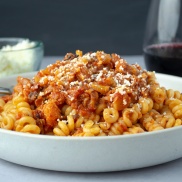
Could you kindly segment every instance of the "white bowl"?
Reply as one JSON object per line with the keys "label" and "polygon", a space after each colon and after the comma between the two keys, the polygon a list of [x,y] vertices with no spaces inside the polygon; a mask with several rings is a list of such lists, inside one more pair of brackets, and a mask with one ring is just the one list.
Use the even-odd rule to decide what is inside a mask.
{"label": "white bowl", "polygon": [[[133,169],[147,167],[167,162],[182,157],[182,147],[181,143],[182,139],[182,126],[158,131],[131,135],[94,137],[67,137],[49,136],[29,134],[22,133],[0,129],[0,158],[14,163],[36,168],[60,171],[77,172],[97,172],[116,171]],[[182,79],[178,77],[160,74],[156,74],[162,86],[164,86],[182,91]],[[16,82],[16,76],[12,76],[0,80],[0,86],[10,86]],[[32,77],[36,73],[30,73],[28,74],[24,74],[24,77]]]}

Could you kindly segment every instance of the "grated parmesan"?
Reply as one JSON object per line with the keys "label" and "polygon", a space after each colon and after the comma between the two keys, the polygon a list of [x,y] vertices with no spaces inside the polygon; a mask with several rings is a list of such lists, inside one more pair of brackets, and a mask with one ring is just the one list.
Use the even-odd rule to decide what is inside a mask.
{"label": "grated parmesan", "polygon": [[[119,56],[115,54],[113,58],[111,58],[109,62],[104,62],[106,53],[100,52],[95,53],[88,53],[85,55],[69,59],[65,59],[54,64],[48,66],[48,70],[50,71],[50,75],[43,71],[41,73],[41,77],[39,76],[32,81],[39,85],[57,85],[62,96],[63,95],[67,102],[71,104],[77,109],[79,108],[79,112],[90,113],[86,110],[94,110],[96,105],[92,103],[99,102],[99,97],[101,97],[108,105],[110,107],[115,103],[117,104],[118,100],[122,100],[122,108],[127,107],[131,101],[135,100],[135,102],[141,97],[146,96],[149,92],[150,86],[147,82],[148,74],[144,71],[137,65],[130,65],[123,59]],[[75,115],[75,109],[69,114],[71,115]]]}
{"label": "grated parmesan", "polygon": [[[23,50],[26,49],[31,48],[35,46],[35,42],[31,42],[27,39],[13,46],[7,45],[1,48],[0,51],[0,63],[1,61],[0,68],[0,77],[1,77],[12,74],[21,73],[31,71],[33,71],[33,60],[35,56],[34,50],[33,49],[25,50],[27,51]],[[23,51],[20,51],[21,50]]]}

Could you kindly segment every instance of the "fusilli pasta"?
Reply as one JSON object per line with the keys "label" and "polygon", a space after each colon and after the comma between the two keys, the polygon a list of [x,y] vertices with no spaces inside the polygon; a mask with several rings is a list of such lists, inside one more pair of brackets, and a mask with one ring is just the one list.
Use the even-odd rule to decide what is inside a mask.
{"label": "fusilli pasta", "polygon": [[82,51],[77,50],[76,54],[68,53],[62,61],[58,61],[41,70],[31,79],[20,77],[17,78],[17,84],[15,85],[13,94],[7,97],[5,96],[0,97],[0,128],[20,132],[39,134],[62,136],[108,136],[119,135],[136,134],[161,130],[182,125],[182,92],[171,89],[167,89],[159,84],[156,78],[155,72],[149,72],[143,69],[137,64],[129,64],[117,54],[106,54],[104,51],[90,52],[83,55]]}

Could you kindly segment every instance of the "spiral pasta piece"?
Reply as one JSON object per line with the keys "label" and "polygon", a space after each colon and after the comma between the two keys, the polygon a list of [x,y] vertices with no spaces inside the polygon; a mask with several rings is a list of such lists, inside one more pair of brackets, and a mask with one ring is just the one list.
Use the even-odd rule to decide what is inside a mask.
{"label": "spiral pasta piece", "polygon": [[151,96],[155,102],[159,104],[163,103],[166,98],[166,93],[164,89],[165,88],[157,87],[153,89],[152,88]]}
{"label": "spiral pasta piece", "polygon": [[171,89],[167,89],[169,90],[166,90],[167,99],[173,98],[180,99],[181,101],[182,97],[182,94],[178,91]]}
{"label": "spiral pasta piece", "polygon": [[35,118],[34,120],[31,116],[24,116],[19,119],[15,121],[15,123],[14,130],[16,131],[23,132],[27,133],[38,134],[40,133],[40,129],[36,124]]}
{"label": "spiral pasta piece", "polygon": [[182,118],[182,101],[178,99],[170,99],[168,102],[170,110],[171,110],[175,118],[178,119]]}
{"label": "spiral pasta piece", "polygon": [[117,122],[116,122],[111,126],[109,131],[108,134],[108,135],[112,136],[113,135],[122,135],[124,131],[124,127],[123,129],[122,124],[121,125],[119,121]]}
{"label": "spiral pasta piece", "polygon": [[86,132],[78,132],[80,133],[76,133],[72,136],[83,137],[93,137],[95,135],[89,132],[84,133]]}
{"label": "spiral pasta piece", "polygon": [[124,109],[124,110],[122,114],[123,121],[126,125],[128,127],[132,127],[132,125],[136,123],[138,118],[138,112],[136,111],[132,108],[128,108]]}
{"label": "spiral pasta piece", "polygon": [[101,114],[106,107],[106,104],[104,103],[100,103],[97,107],[95,112],[97,113],[95,114],[99,114],[97,115]]}
{"label": "spiral pasta piece", "polygon": [[75,122],[74,121],[75,125],[75,129],[80,128],[84,122],[85,121],[84,117],[80,116],[81,117],[77,118]]}
{"label": "spiral pasta piece", "polygon": [[8,101],[4,106],[4,112],[9,113],[15,113],[13,114],[17,113],[17,111],[16,107],[13,103],[12,100]]}
{"label": "spiral pasta piece", "polygon": [[15,114],[11,113],[7,113],[3,112],[1,116],[1,128],[9,130],[12,130],[14,127],[14,123],[16,120],[16,118]]}
{"label": "spiral pasta piece", "polygon": [[16,115],[17,111],[15,106],[13,105],[12,101],[8,101],[8,102],[4,104],[3,110],[0,115],[0,127],[4,129],[11,130],[13,129],[15,120],[16,120]]}
{"label": "spiral pasta piece", "polygon": [[63,114],[63,115],[67,116],[70,115],[74,115],[76,112],[72,107],[68,105],[64,105],[61,110]]}
{"label": "spiral pasta piece", "polygon": [[155,72],[148,72],[148,83],[153,86],[155,85],[158,86],[159,85],[156,81],[156,79]]}
{"label": "spiral pasta piece", "polygon": [[99,126],[101,129],[103,131],[107,133],[108,133],[109,130],[112,124],[111,123],[103,122],[99,122]]}
{"label": "spiral pasta piece", "polygon": [[93,124],[95,123],[91,120],[87,120],[89,121],[86,121],[85,125],[83,127],[83,132],[86,133],[87,133],[92,136],[93,134],[93,136],[97,136],[100,132],[101,131],[98,125],[97,124]]}
{"label": "spiral pasta piece", "polygon": [[175,122],[174,127],[182,125],[182,120],[180,119],[176,119]]}
{"label": "spiral pasta piece", "polygon": [[5,104],[5,101],[4,100],[0,98],[0,111],[1,113],[4,109],[3,108]]}
{"label": "spiral pasta piece", "polygon": [[149,115],[159,124],[163,127],[165,128],[166,127],[167,119],[167,118],[162,115],[164,114],[159,113],[157,110],[153,109],[149,112]]}
{"label": "spiral pasta piece", "polygon": [[151,98],[141,98],[139,99],[139,103],[141,106],[141,113],[144,114],[145,114],[150,111],[153,107],[153,102]]}
{"label": "spiral pasta piece", "polygon": [[154,72],[149,72],[148,83],[150,83],[150,94],[153,101],[159,104],[163,103],[166,98],[166,91],[164,87],[160,87],[159,83],[156,81],[156,77]]}
{"label": "spiral pasta piece", "polygon": [[140,120],[141,123],[144,128],[148,131],[153,131],[160,130],[164,129],[161,125],[152,118],[149,113],[146,113],[145,116],[144,114]]}
{"label": "spiral pasta piece", "polygon": [[108,108],[104,109],[103,113],[103,117],[106,122],[109,123],[113,123],[117,121],[119,117],[119,113],[116,109],[112,108]]}
{"label": "spiral pasta piece", "polygon": [[162,115],[163,113],[163,115],[166,120],[166,125],[163,127],[167,128],[171,128],[172,127],[181,125],[181,119],[175,119],[175,118],[172,112],[169,108],[169,107],[166,106],[162,108],[161,113]]}
{"label": "spiral pasta piece", "polygon": [[130,129],[129,127],[128,130],[123,133],[123,135],[130,134],[136,134],[145,132],[143,128],[139,125],[135,124],[137,125],[133,125]]}
{"label": "spiral pasta piece", "polygon": [[87,120],[83,126],[81,130],[73,134],[75,135],[72,136],[85,136],[83,137],[88,136],[105,136],[106,134],[101,130],[97,124],[93,124],[95,123],[91,120]]}
{"label": "spiral pasta piece", "polygon": [[132,127],[132,125],[137,123],[138,121],[142,116],[142,112],[144,113],[149,111],[151,108],[153,104],[152,105],[152,101],[151,103],[149,98],[149,100],[142,98],[141,98],[139,103],[138,104],[134,104],[132,108],[128,108],[124,109],[122,113],[122,117],[120,117],[118,121],[119,121],[120,125],[122,125],[125,132],[126,128],[128,128]]}
{"label": "spiral pasta piece", "polygon": [[56,135],[61,136],[66,136],[70,135],[72,131],[73,131],[75,126],[73,117],[72,115],[68,115],[67,118],[67,120],[63,120],[58,122],[58,126],[53,129],[53,133]]}
{"label": "spiral pasta piece", "polygon": [[[100,116],[97,114],[92,113],[88,118],[88,120],[91,120],[95,122],[96,123],[100,120]],[[86,118],[86,120],[87,120],[87,119]]]}
{"label": "spiral pasta piece", "polygon": [[154,109],[157,111],[159,111],[163,108],[164,104],[162,103],[158,103],[154,102],[153,106],[153,110]]}
{"label": "spiral pasta piece", "polygon": [[12,101],[13,101],[13,103],[16,107],[18,112],[19,112],[24,116],[31,116],[32,118],[32,111],[29,104],[25,101],[24,97],[20,95],[18,95],[14,97]]}

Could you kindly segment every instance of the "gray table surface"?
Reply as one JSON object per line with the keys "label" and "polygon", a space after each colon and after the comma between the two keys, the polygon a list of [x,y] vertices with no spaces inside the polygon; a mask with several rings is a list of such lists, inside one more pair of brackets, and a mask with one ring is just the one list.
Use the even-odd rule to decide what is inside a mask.
{"label": "gray table surface", "polygon": [[[10,182],[14,181],[19,182],[32,182],[36,181],[41,182],[49,182],[51,181],[56,182],[58,181],[67,182],[119,182],[124,181],[131,182],[158,181],[163,182],[163,181],[167,182],[171,180],[177,182],[182,180],[182,157],[180,159],[159,165],[146,168],[132,170],[116,172],[98,173],[74,173],[64,172],[52,171],[37,169],[26,167],[8,162],[0,159],[0,182]],[[130,63],[137,63],[141,65],[145,70],[145,65],[142,56],[122,56]],[[41,68],[45,68],[49,64],[54,63],[56,59],[60,59],[63,57],[45,57],[42,63]]]}

